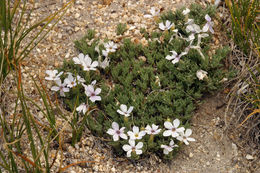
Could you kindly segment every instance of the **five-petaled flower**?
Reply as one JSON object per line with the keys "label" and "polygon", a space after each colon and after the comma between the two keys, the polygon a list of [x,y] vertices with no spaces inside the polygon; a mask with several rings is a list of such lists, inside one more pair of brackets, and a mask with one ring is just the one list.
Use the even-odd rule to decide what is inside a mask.
{"label": "five-petaled flower", "polygon": [[65,97],[65,92],[69,92],[69,88],[66,87],[66,83],[62,83],[60,79],[56,80],[55,81],[55,82],[57,86],[54,86],[50,89],[53,91],[57,91],[55,92],[60,91],[60,95],[64,97]]}
{"label": "five-petaled flower", "polygon": [[142,139],[142,137],[147,133],[144,131],[139,131],[139,127],[135,126],[133,126],[133,131],[128,131],[127,133],[131,140]]}
{"label": "five-petaled flower", "polygon": [[121,108],[117,110],[118,113],[125,116],[125,117],[129,117],[131,112],[132,112],[133,108],[133,106],[130,106],[128,110],[127,107],[127,106],[123,104],[121,104],[120,107]]}
{"label": "five-petaled flower", "polygon": [[149,125],[146,126],[145,131],[147,134],[151,135],[155,135],[159,133],[160,133],[161,129],[158,128],[160,127],[154,124],[152,124],[152,127]]}
{"label": "five-petaled flower", "polygon": [[163,151],[163,153],[166,155],[168,155],[173,149],[174,148],[179,146],[173,143],[175,142],[172,140],[171,139],[169,146],[167,145],[161,145],[161,148],[165,149]]}
{"label": "five-petaled flower", "polygon": [[56,70],[46,70],[46,74],[50,75],[44,78],[47,80],[51,80],[56,81],[54,80],[59,80],[61,75],[64,73],[62,72],[58,73],[58,71]]}
{"label": "five-petaled flower", "polygon": [[141,148],[143,147],[143,143],[141,142],[140,142],[136,145],[135,146],[135,141],[130,139],[129,142],[130,145],[126,144],[122,146],[123,150],[127,152],[127,157],[131,157],[131,153],[133,152],[137,155],[143,154],[142,153],[142,152]]}
{"label": "five-petaled flower", "polygon": [[203,29],[203,32],[207,32],[208,30],[212,33],[214,33],[213,26],[214,23],[212,22],[210,17],[207,13],[205,16],[205,18],[207,22],[203,27],[202,31]]}
{"label": "five-petaled flower", "polygon": [[89,56],[89,55],[84,56],[84,54],[80,53],[78,57],[74,57],[73,60],[75,64],[79,64],[83,66],[83,70],[85,71],[96,70],[96,68],[98,65],[98,61],[93,61],[92,63],[92,59]]}
{"label": "five-petaled flower", "polygon": [[[104,47],[105,47],[107,53],[114,52],[116,51],[117,47],[117,45],[112,41],[108,41],[110,42],[104,43]],[[105,57],[104,53],[103,54]]]}
{"label": "five-petaled flower", "polygon": [[76,80],[72,75],[71,73],[68,73],[68,77],[64,79],[64,83],[70,88],[72,88],[77,85]]}
{"label": "five-petaled flower", "polygon": [[101,88],[97,88],[96,91],[93,86],[94,85],[87,85],[87,86],[83,84],[81,85],[83,85],[85,89],[85,93],[89,98],[92,102],[99,101],[101,100],[101,97],[97,95],[101,93]]}
{"label": "five-petaled flower", "polygon": [[187,54],[187,52],[182,52],[182,53],[178,55],[176,51],[169,51],[173,54],[172,55],[168,55],[167,54],[166,59],[172,61],[173,64],[175,64],[179,62],[181,57]]}
{"label": "five-petaled flower", "polygon": [[199,80],[204,80],[202,79],[207,78],[207,74],[208,74],[206,71],[202,70],[198,70],[196,73],[196,75]]}
{"label": "five-petaled flower", "polygon": [[185,128],[183,127],[179,127],[180,123],[180,120],[178,119],[176,119],[172,122],[174,123],[172,123],[168,121],[167,120],[164,124],[165,128],[169,129],[165,131],[164,130],[163,136],[171,136],[175,138],[181,134],[178,133],[184,132]]}
{"label": "five-petaled flower", "polygon": [[184,142],[186,145],[189,145],[189,142],[187,141],[195,141],[195,139],[190,137],[188,137],[192,134],[192,130],[190,129],[186,129],[185,133],[183,132],[180,133],[180,136],[177,137],[177,140]]}
{"label": "five-petaled flower", "polygon": [[119,137],[126,140],[127,139],[127,135],[123,133],[125,132],[124,131],[125,127],[119,128],[119,127],[118,123],[114,122],[112,124],[112,128],[108,129],[107,133],[112,136],[113,136],[113,140],[116,141],[120,140],[119,139]]}
{"label": "five-petaled flower", "polygon": [[159,28],[164,31],[167,30],[172,29],[170,28],[174,26],[174,23],[171,23],[168,19],[167,21],[166,19],[165,24],[163,22],[159,23]]}
{"label": "five-petaled flower", "polygon": [[88,105],[84,103],[80,104],[76,109],[76,111],[80,112],[78,113],[82,112],[84,115],[86,113],[88,109]]}

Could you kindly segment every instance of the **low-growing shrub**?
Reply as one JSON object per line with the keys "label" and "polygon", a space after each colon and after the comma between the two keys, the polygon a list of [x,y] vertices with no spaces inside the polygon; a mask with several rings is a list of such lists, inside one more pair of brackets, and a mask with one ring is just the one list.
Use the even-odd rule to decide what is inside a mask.
{"label": "low-growing shrub", "polygon": [[[227,56],[228,47],[218,49],[215,54],[209,56],[210,47],[213,22],[211,18],[214,13],[214,8],[210,7],[205,9],[194,4],[190,9],[182,9],[162,15],[158,31],[151,33],[143,32],[148,42],[147,46],[134,43],[127,39],[117,44],[111,41],[103,42],[93,36],[87,36],[75,43],[81,54],[66,63],[57,71],[48,71],[49,79],[55,81],[57,86],[53,86],[50,90],[59,91],[67,108],[72,111],[76,109],[80,124],[84,122],[94,135],[101,136],[107,139],[111,139],[110,144],[118,155],[126,155],[136,160],[141,156],[155,153],[170,160],[183,143],[188,145],[190,141],[195,141],[190,136],[192,132],[189,128],[189,122],[199,99],[206,93],[212,92],[221,86],[221,80],[229,77],[222,65],[221,60]],[[58,72],[65,72],[57,76]]]}

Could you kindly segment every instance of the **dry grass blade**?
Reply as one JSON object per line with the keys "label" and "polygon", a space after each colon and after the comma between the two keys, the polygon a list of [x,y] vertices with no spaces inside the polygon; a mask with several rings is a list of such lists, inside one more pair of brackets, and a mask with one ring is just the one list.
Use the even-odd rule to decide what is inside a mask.
{"label": "dry grass blade", "polygon": [[257,109],[255,110],[247,116],[245,120],[243,120],[243,122],[237,127],[240,127],[252,116],[258,113],[260,113],[260,109]]}
{"label": "dry grass blade", "polygon": [[57,172],[60,172],[58,173],[63,172],[67,169],[73,166],[78,165],[84,163],[95,163],[98,161],[78,161],[80,162],[73,163],[69,165],[65,166],[67,167],[62,168]]}

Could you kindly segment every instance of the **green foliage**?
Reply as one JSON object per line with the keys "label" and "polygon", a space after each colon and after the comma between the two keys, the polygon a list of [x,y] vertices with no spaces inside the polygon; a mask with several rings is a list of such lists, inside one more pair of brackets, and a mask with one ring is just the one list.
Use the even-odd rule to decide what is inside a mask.
{"label": "green foliage", "polygon": [[117,35],[123,35],[124,33],[127,29],[127,25],[125,24],[119,23],[117,26],[116,31]]}
{"label": "green foliage", "polygon": [[[39,42],[45,38],[45,37],[52,29],[63,16],[67,10],[70,6],[75,0],[71,0],[66,4],[59,10],[43,19],[33,24],[29,23],[32,11],[33,11],[34,7],[34,3],[31,4],[33,7],[29,9],[29,4],[28,0],[21,1],[21,0],[16,1],[6,0],[0,0],[0,36],[1,34],[0,41],[0,88],[3,81],[11,70],[13,70],[19,65],[20,61],[27,57],[33,48],[37,46]],[[47,26],[52,22],[54,22],[51,27]],[[31,36],[29,35],[35,33]],[[0,94],[1,96],[1,89]]]}
{"label": "green foliage", "polygon": [[[48,100],[48,96],[44,87],[40,89],[38,85],[35,83],[41,98],[43,101],[43,107],[37,104],[31,99],[24,95],[23,86],[21,80],[21,72],[19,72],[17,79],[17,96],[16,105],[12,116],[8,116],[8,115],[3,108],[0,117],[0,126],[2,130],[2,137],[3,146],[6,146],[5,150],[0,150],[0,155],[1,161],[0,166],[0,170],[5,170],[9,172],[13,172],[17,173],[22,171],[21,164],[24,172],[51,172],[51,168],[49,155],[50,145],[54,140],[58,140],[58,134],[56,128],[54,109],[52,103]],[[46,118],[48,120],[48,124],[44,125],[38,122],[32,113],[31,104],[37,108]],[[29,152],[25,154],[22,146],[24,137],[28,140],[29,148]],[[43,135],[41,131],[42,125],[49,132]],[[17,109],[21,107],[21,110]]]}
{"label": "green foliage", "polygon": [[[89,102],[90,108],[95,106],[99,109],[88,115],[86,122],[87,127],[96,135],[111,138],[106,132],[111,126],[112,122],[117,122],[120,127],[126,127],[125,132],[132,130],[133,125],[143,128],[147,125],[155,124],[163,128],[165,121],[170,120],[179,119],[184,127],[189,127],[189,120],[190,120],[198,100],[206,93],[212,92],[221,86],[219,81],[230,74],[225,72],[221,62],[225,58],[229,51],[227,47],[218,49],[212,57],[208,56],[210,38],[203,38],[201,44],[202,52],[205,57],[205,61],[201,56],[196,49],[190,49],[188,54],[182,57],[178,63],[174,64],[165,58],[173,50],[179,54],[185,50],[189,45],[186,41],[178,36],[172,31],[148,33],[144,30],[142,32],[146,38],[151,38],[147,46],[131,42],[130,39],[125,39],[115,53],[109,53],[110,65],[105,69],[99,69],[95,71],[84,72],[80,66],[76,65],[71,61],[65,62],[61,70],[70,72],[74,74],[78,74],[86,80],[86,84],[90,84],[93,80],[97,80],[97,84],[94,86],[102,89],[101,96],[102,100],[94,104]],[[150,151],[162,156],[161,144],[168,145],[171,139],[163,136],[162,133],[154,136],[153,143],[149,139],[149,134],[139,141],[144,143],[143,151],[144,155],[149,155]],[[179,30],[183,37],[188,37],[185,28],[186,18],[179,9],[176,13],[170,12],[165,14],[161,17],[161,21],[169,20],[175,23],[176,28]],[[89,55],[94,60],[98,60],[99,54],[95,48],[99,43],[84,39],[75,42],[75,46],[82,52]],[[87,98],[81,85],[74,90],[67,94],[64,100],[69,109],[73,111],[73,106],[77,98],[80,100],[78,104],[87,102]],[[197,20],[201,28],[206,22],[204,19],[205,14],[213,14],[215,8],[209,7],[205,10],[198,6],[192,6],[190,16]],[[121,104],[134,107],[133,111],[128,119],[116,112]],[[122,146],[128,142],[124,139],[116,142],[112,141],[109,143],[115,150],[119,155],[126,153],[122,150]],[[196,75],[196,72],[202,69],[208,72],[207,79],[199,80]],[[174,149],[175,150],[163,158],[167,159],[171,159],[178,149]],[[182,144],[175,140],[180,147]],[[101,44],[99,51],[103,49]],[[198,41],[196,37],[195,45]],[[142,60],[140,57],[146,57]]]}
{"label": "green foliage", "polygon": [[259,15],[260,1],[256,0],[240,0],[236,1],[232,0],[230,4],[230,2],[225,2],[228,4],[229,10],[231,14],[232,24],[233,34],[233,38],[235,42],[240,48],[243,51],[248,54],[250,50],[255,50],[258,56],[259,56],[260,37],[260,33],[259,22],[257,18]]}

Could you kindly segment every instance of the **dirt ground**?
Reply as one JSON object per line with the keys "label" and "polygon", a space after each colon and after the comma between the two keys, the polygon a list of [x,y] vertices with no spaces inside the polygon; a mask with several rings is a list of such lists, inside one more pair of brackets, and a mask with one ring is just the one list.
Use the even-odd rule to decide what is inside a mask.
{"label": "dirt ground", "polygon": [[[229,133],[224,133],[225,126],[224,117],[226,100],[224,94],[220,92],[214,95],[206,96],[199,108],[196,112],[191,122],[193,133],[192,137],[196,139],[196,141],[185,147],[183,149],[171,163],[163,163],[157,158],[150,158],[150,160],[138,163],[131,163],[125,159],[115,158],[109,149],[102,144],[94,137],[87,133],[83,136],[83,140],[75,148],[68,146],[66,151],[64,151],[65,159],[64,163],[68,164],[82,159],[87,160],[95,160],[98,164],[83,166],[74,166],[66,172],[147,172],[180,173],[237,173],[256,172],[255,168],[251,164],[252,159],[247,159],[246,155],[251,153],[245,153],[234,143],[227,137]],[[143,14],[148,13],[152,6],[165,11],[170,10],[174,10],[179,7],[190,3],[194,1],[170,0],[137,0],[133,1],[125,0],[113,0],[110,5],[103,5],[101,0],[78,0],[69,10],[62,21],[58,24],[50,34],[45,41],[41,42],[32,53],[30,59],[24,62],[23,73],[23,80],[28,81],[24,87],[27,95],[31,96],[31,98],[38,98],[29,76],[39,76],[43,79],[45,75],[45,70],[57,68],[62,63],[64,59],[69,59],[74,57],[78,54],[73,45],[73,41],[82,37],[88,28],[95,29],[100,37],[112,39],[116,38],[115,29],[118,23],[127,23],[128,27],[135,26],[136,28],[125,34],[140,39],[140,30],[144,25],[150,30],[155,29],[154,22],[148,19],[143,20]],[[41,15],[54,11],[67,1],[53,0],[42,1],[37,1],[37,9],[34,15],[32,22],[36,21]],[[204,0],[199,2],[205,4]],[[51,152],[55,152],[55,148]],[[12,109],[12,104],[9,108]]]}

